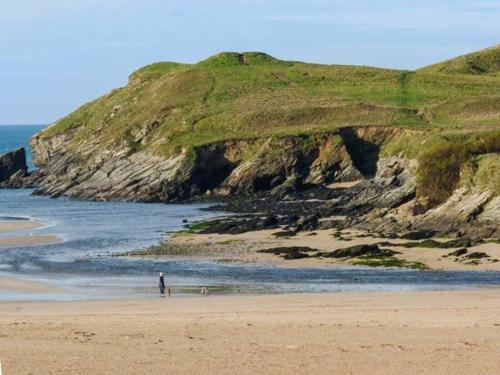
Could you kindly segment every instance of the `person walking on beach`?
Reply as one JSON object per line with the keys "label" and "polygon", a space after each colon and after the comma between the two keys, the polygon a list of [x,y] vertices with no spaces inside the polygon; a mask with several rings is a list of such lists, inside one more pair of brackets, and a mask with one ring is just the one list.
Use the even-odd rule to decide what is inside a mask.
{"label": "person walking on beach", "polygon": [[163,272],[160,272],[159,277],[159,283],[160,293],[163,295],[165,291],[165,285],[164,276]]}

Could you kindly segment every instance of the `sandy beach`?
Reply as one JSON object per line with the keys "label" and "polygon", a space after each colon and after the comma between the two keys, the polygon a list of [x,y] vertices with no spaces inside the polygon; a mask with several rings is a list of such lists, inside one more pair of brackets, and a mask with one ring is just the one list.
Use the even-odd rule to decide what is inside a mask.
{"label": "sandy beach", "polygon": [[0,303],[0,356],[5,374],[101,374],[108,373],[131,374],[366,374],[382,375],[401,374],[455,375],[460,374],[500,374],[500,344],[500,292],[497,288],[471,292],[443,292],[303,295],[219,296],[128,301],[29,303]]}
{"label": "sandy beach", "polygon": [[[260,250],[278,247],[303,246],[324,251],[329,251],[357,245],[374,244],[390,241],[394,246],[383,246],[399,252],[395,257],[409,262],[419,262],[434,270],[500,271],[500,243],[485,243],[470,247],[467,252],[484,252],[490,257],[480,260],[475,265],[460,261],[455,257],[446,257],[453,249],[427,248],[407,248],[396,245],[400,243],[410,242],[400,239],[390,239],[373,237],[359,231],[351,230],[342,231],[340,236],[336,230],[319,230],[312,232],[302,232],[292,237],[277,237],[272,235],[280,230],[263,230],[238,234],[189,234],[175,235],[169,238],[167,242],[182,249],[187,248],[184,253],[174,254],[169,258],[196,258],[245,263],[284,265],[290,267],[317,267],[348,266],[352,264],[350,260],[326,258],[311,258],[291,260],[286,260],[279,256],[258,252]],[[447,239],[437,239],[442,242]]]}
{"label": "sandy beach", "polygon": [[0,234],[3,234],[0,238],[0,250],[3,248],[7,248],[24,247],[45,245],[57,243],[62,241],[62,239],[55,235],[51,234],[41,234],[31,233],[28,235],[15,235],[16,232],[22,231],[33,230],[35,231],[46,224],[42,221],[31,219],[26,220],[0,220]]}

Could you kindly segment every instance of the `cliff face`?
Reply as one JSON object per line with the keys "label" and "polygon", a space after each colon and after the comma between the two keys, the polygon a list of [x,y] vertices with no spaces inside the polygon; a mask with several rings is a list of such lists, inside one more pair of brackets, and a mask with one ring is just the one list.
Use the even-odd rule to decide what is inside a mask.
{"label": "cliff face", "polygon": [[[469,176],[465,177],[471,171],[462,171],[462,180],[456,189],[450,192],[450,197],[440,204],[431,208],[426,207],[424,202],[416,194],[416,180],[415,175],[418,168],[417,162],[396,158],[384,158],[379,162],[377,175],[366,189],[353,200],[350,204],[368,208],[368,212],[356,220],[356,224],[362,228],[381,233],[395,233],[403,231],[409,231],[422,230],[439,233],[471,236],[500,238],[500,196],[499,192],[500,164],[500,157],[496,155],[488,155],[491,163],[486,171],[480,162],[473,172],[473,177]],[[487,185],[483,184],[478,180],[484,172],[488,173]]]}
{"label": "cliff face", "polygon": [[0,186],[6,186],[15,187],[19,183],[20,179],[26,175],[28,168],[26,162],[26,157],[24,148],[20,148],[16,150],[5,154],[0,157]]}
{"label": "cliff face", "polygon": [[102,200],[171,201],[186,199],[206,194],[221,196],[269,191],[273,194],[280,194],[300,189],[312,185],[323,185],[333,182],[352,181],[374,176],[381,144],[408,131],[396,129],[374,128],[343,128],[333,132],[309,135],[226,141],[201,146],[166,157],[159,157],[146,150],[127,155],[125,150],[108,151],[100,149],[99,143],[87,144],[86,148],[73,151],[67,149],[68,142],[61,136],[46,140],[41,134],[35,137],[32,142],[40,177],[37,183],[39,193],[52,196],[66,195],[81,198]]}

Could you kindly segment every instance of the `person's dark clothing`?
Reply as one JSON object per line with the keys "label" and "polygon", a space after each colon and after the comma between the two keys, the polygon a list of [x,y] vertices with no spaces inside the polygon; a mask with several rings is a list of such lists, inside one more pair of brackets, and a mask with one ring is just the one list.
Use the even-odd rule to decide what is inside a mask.
{"label": "person's dark clothing", "polygon": [[161,294],[164,294],[165,288],[164,276],[160,276],[159,285],[160,290]]}

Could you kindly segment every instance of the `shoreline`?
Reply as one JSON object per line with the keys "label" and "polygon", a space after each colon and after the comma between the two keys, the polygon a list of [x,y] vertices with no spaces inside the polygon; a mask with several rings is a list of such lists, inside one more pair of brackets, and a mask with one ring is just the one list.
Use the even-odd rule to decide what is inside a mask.
{"label": "shoreline", "polygon": [[500,332],[500,289],[495,290],[430,292],[313,294],[240,296],[215,296],[192,298],[161,298],[146,300],[63,302],[0,302],[0,356],[5,373],[11,374],[68,372],[76,374],[125,373],[145,374],[166,372],[171,373],[237,374],[260,373],[264,368],[268,374],[308,373],[365,374],[385,375],[407,373],[430,373],[438,375],[450,375],[460,373],[500,373],[500,364],[495,360],[500,354],[497,343]]}
{"label": "shoreline", "polygon": [[[57,293],[62,291],[61,289],[43,282],[38,281],[34,281],[30,279],[14,276],[4,276],[0,275],[0,292],[7,292],[30,293],[40,294],[45,293]],[[0,300],[0,304],[4,302]]]}
{"label": "shoreline", "polygon": [[[49,226],[49,223],[37,219],[21,217],[4,217],[0,219],[0,250],[7,248],[32,247],[55,244],[63,242],[62,238],[54,234],[36,234],[37,230],[45,228]],[[23,232],[32,230],[36,233],[20,234]]]}
{"label": "shoreline", "polygon": [[[4,303],[61,303],[139,301],[147,301],[165,298],[179,300],[198,298],[200,294],[200,288],[206,285],[211,298],[230,298],[234,297],[249,298],[255,298],[269,296],[283,297],[288,296],[330,295],[330,296],[371,294],[375,296],[387,294],[402,295],[409,293],[438,293],[479,292],[491,290],[500,290],[500,284],[493,281],[489,283],[482,283],[480,279],[462,284],[446,283],[442,285],[437,282],[393,283],[356,283],[333,282],[334,287],[296,289],[292,288],[276,289],[271,287],[262,289],[245,289],[244,284],[179,284],[170,282],[167,274],[167,285],[172,291],[172,297],[165,295],[160,295],[155,283],[156,278],[151,278],[151,282],[140,292],[131,288],[128,292],[114,290],[114,285],[109,285],[98,294],[92,293],[92,288],[87,288],[83,286],[72,288],[60,284],[56,281],[16,274],[0,274],[0,305]],[[358,271],[368,270],[368,267],[345,267],[337,265],[339,271],[359,270]],[[296,268],[283,265],[274,265],[269,270],[276,268],[287,268],[291,271]],[[454,271],[459,272],[472,273],[475,271]],[[442,271],[428,271],[432,273],[438,273]]]}
{"label": "shoreline", "polygon": [[42,221],[30,218],[20,217],[19,218],[15,217],[0,218],[0,233],[6,233],[22,231],[26,230],[30,230],[39,229],[45,226],[47,224]]}
{"label": "shoreline", "polygon": [[[17,305],[16,315],[24,316],[25,312],[33,313],[38,307],[43,306],[49,308],[35,311],[41,315],[53,316],[54,312],[75,314],[84,313],[108,313],[107,308],[118,309],[123,305],[128,305],[131,309],[115,311],[125,315],[141,312],[146,315],[160,313],[167,303],[168,310],[173,311],[187,307],[202,307],[210,307],[216,309],[224,302],[234,301],[232,308],[239,310],[247,303],[252,304],[259,300],[272,303],[289,300],[300,303],[318,299],[330,301],[341,300],[350,300],[358,302],[363,299],[374,299],[381,298],[380,305],[383,300],[390,304],[399,302],[396,298],[401,297],[413,305],[417,305],[423,301],[415,298],[420,297],[447,296],[451,298],[469,296],[479,300],[490,299],[500,302],[500,285],[483,286],[475,290],[432,290],[410,291],[387,291],[367,292],[361,291],[290,293],[253,293],[210,294],[203,296],[199,294],[177,294],[170,297],[158,295],[156,297],[134,298],[96,299],[63,301],[59,300],[48,301],[40,300],[17,300],[0,301],[0,311],[8,305]],[[442,301],[430,299],[433,303],[441,305]],[[473,304],[478,301],[469,300],[464,306]],[[448,308],[453,309],[454,305]]]}

